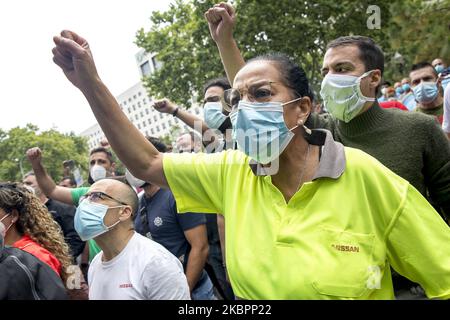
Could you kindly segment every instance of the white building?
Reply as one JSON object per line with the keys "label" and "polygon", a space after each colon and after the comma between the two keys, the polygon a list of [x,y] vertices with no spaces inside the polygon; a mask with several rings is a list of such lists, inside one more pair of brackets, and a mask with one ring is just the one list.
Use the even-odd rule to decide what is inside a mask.
{"label": "white building", "polygon": [[[146,136],[152,136],[161,137],[169,134],[176,125],[184,131],[192,131],[183,122],[169,114],[164,114],[157,111],[152,107],[152,98],[148,95],[146,90],[143,86],[142,82],[139,82],[118,96],[116,98],[122,110],[133,124],[138,129]],[[153,72],[158,68],[159,64],[154,54],[148,54],[143,49],[136,54],[136,61],[140,71],[141,76],[146,76]],[[92,149],[99,146],[101,140],[106,137],[97,123],[80,134],[82,136],[88,138],[88,148]],[[203,110],[199,106],[193,105],[188,111],[203,119]]]}

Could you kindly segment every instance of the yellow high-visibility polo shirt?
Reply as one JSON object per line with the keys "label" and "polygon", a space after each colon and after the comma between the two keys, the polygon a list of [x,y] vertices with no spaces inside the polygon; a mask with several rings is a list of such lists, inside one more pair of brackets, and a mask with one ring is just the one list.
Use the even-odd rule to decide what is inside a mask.
{"label": "yellow high-visibility polo shirt", "polygon": [[216,154],[164,154],[163,167],[169,186],[176,197],[178,212],[222,212],[225,217],[226,229],[226,259],[229,276],[235,295],[245,299],[394,299],[390,265],[400,274],[421,285],[429,298],[450,298],[450,229],[423,196],[405,180],[395,174],[369,155],[357,149],[347,148],[332,140],[330,132],[314,130],[315,134],[322,132],[320,164],[313,181],[304,184],[298,192],[286,203],[282,194],[271,182],[271,176],[257,176],[249,165],[249,158],[239,151],[230,150]]}

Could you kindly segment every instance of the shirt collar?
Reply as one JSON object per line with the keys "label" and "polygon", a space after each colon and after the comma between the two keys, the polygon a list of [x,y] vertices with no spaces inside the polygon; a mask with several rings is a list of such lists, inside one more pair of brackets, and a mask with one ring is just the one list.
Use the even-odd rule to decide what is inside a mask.
{"label": "shirt collar", "polygon": [[[310,134],[305,133],[305,138],[310,144],[314,145],[321,146],[320,160],[318,169],[314,175],[313,180],[321,178],[328,178],[337,179],[344,173],[346,166],[346,162],[344,146],[341,143],[334,141],[330,131],[323,129],[313,129]],[[250,160],[249,165],[253,173],[257,176],[265,176],[270,175],[270,171],[260,164],[253,160]]]}

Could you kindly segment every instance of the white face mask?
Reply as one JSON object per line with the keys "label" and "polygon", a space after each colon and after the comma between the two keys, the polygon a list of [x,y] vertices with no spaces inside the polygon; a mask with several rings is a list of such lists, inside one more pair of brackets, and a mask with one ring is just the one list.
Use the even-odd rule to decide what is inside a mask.
{"label": "white face mask", "polygon": [[136,188],[139,188],[143,186],[146,182],[135,177],[126,169],[125,175],[126,179],[130,185]]}
{"label": "white face mask", "polygon": [[90,173],[91,177],[95,182],[101,179],[107,178],[106,177],[106,169],[102,166],[96,164],[90,169]]}
{"label": "white face mask", "polygon": [[[7,214],[1,219],[0,220],[0,236],[3,242],[6,237],[6,234],[7,232],[14,223],[13,221],[7,229],[5,225],[3,222],[3,220],[7,218],[11,214]],[[1,245],[0,247],[1,249]]]}
{"label": "white face mask", "polygon": [[6,228],[3,223],[4,222],[0,222],[0,252],[3,249],[4,245],[4,240],[6,236]]}
{"label": "white face mask", "polygon": [[362,94],[360,86],[361,79],[367,77],[373,70],[365,73],[359,77],[346,75],[327,74],[323,80],[320,93],[326,108],[334,117],[347,123],[357,116],[363,108],[366,102],[375,101],[375,98],[366,97]]}

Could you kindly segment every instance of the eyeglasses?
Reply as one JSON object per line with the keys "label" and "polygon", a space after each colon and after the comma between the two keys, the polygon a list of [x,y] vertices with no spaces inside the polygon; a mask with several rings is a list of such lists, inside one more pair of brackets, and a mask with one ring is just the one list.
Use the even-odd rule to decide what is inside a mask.
{"label": "eyeglasses", "polygon": [[271,81],[263,81],[249,86],[247,90],[241,90],[234,88],[225,90],[222,96],[221,100],[224,110],[231,112],[237,109],[238,103],[246,96],[249,101],[253,102],[257,102],[261,103],[270,101],[273,94],[272,84],[277,82]]}
{"label": "eyeglasses", "polygon": [[90,201],[95,202],[99,200],[100,199],[104,200],[108,199],[113,200],[123,205],[130,206],[130,205],[126,203],[116,199],[103,192],[99,191],[95,191],[97,192],[91,192],[82,196],[79,201],[80,202],[81,202],[86,199],[87,199]]}

